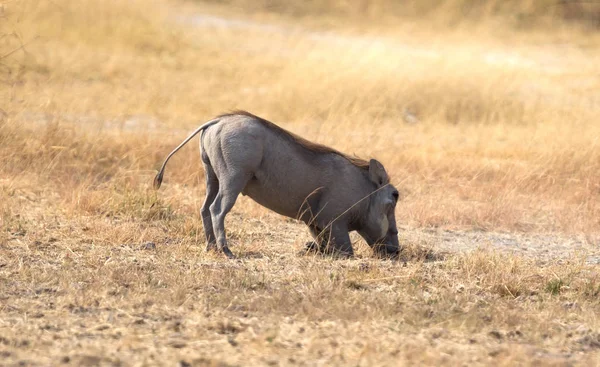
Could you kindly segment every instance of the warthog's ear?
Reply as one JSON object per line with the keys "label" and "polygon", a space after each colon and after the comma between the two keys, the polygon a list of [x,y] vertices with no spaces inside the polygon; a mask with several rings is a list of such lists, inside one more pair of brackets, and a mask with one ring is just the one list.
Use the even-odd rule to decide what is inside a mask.
{"label": "warthog's ear", "polygon": [[389,177],[382,164],[378,161],[372,158],[369,163],[369,179],[373,182],[379,187],[389,182]]}

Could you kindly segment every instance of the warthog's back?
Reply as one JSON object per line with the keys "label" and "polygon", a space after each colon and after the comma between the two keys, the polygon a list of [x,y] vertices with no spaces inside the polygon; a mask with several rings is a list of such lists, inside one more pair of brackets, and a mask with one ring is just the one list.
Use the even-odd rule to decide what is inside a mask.
{"label": "warthog's back", "polygon": [[305,141],[267,122],[249,114],[236,114],[222,117],[221,122],[207,129],[201,141],[204,147],[203,158],[208,160],[219,177],[227,177],[228,173],[244,171],[248,180],[241,193],[247,195],[260,204],[285,216],[298,217],[304,202],[312,197],[330,197],[333,202],[329,206],[333,214],[351,206],[355,202],[361,199],[365,190],[363,186],[364,180],[354,179],[367,173],[364,167],[360,167],[361,161],[348,157],[332,149]]}

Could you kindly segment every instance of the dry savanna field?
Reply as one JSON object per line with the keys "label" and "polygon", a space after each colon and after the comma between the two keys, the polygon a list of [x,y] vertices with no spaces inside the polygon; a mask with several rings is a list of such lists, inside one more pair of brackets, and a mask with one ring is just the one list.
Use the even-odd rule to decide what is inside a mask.
{"label": "dry savanna field", "polygon": [[[469,0],[421,1],[284,1],[0,0],[0,366],[71,366],[416,365],[600,365],[600,5],[589,2]],[[167,153],[204,121],[233,109],[245,109],[309,139],[364,158],[375,157],[385,165],[402,196],[396,211],[403,251],[399,260],[378,259],[358,236],[353,237],[356,256],[350,260],[298,253],[310,237],[303,225],[268,211],[242,196],[225,221],[235,261],[207,251],[199,212],[206,187],[196,142],[171,159],[161,191],[153,191],[151,181]]]}

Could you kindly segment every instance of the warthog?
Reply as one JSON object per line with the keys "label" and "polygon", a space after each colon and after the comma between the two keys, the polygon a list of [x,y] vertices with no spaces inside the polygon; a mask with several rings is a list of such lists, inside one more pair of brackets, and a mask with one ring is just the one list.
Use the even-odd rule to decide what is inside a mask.
{"label": "warthog", "polygon": [[298,219],[307,224],[314,241],[307,244],[306,249],[352,257],[353,251],[349,231],[357,231],[378,254],[393,256],[399,253],[398,233],[395,219],[395,207],[399,196],[398,191],[389,183],[389,177],[381,163],[374,159],[367,161],[349,156],[331,148],[310,142],[268,121],[244,111],[237,111],[230,114],[221,115],[199,127],[168,155],[154,181],[154,189],[160,188],[167,162],[175,153],[201,131],[200,148],[206,179],[206,198],[200,210],[207,242],[207,250],[219,249],[229,257],[234,257],[227,245],[224,223],[225,217],[234,205],[239,194],[247,195],[259,204],[282,215]]}

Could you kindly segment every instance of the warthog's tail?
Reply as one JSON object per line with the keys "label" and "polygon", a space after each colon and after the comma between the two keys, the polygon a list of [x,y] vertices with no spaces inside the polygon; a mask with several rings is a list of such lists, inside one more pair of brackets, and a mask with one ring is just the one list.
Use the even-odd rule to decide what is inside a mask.
{"label": "warthog's tail", "polygon": [[199,127],[194,131],[178,146],[168,155],[153,182],[154,189],[159,189],[161,185],[165,168],[166,168],[167,163],[172,156],[187,143],[196,135],[200,132],[213,125],[219,122],[221,118],[216,118],[205,123]]}

